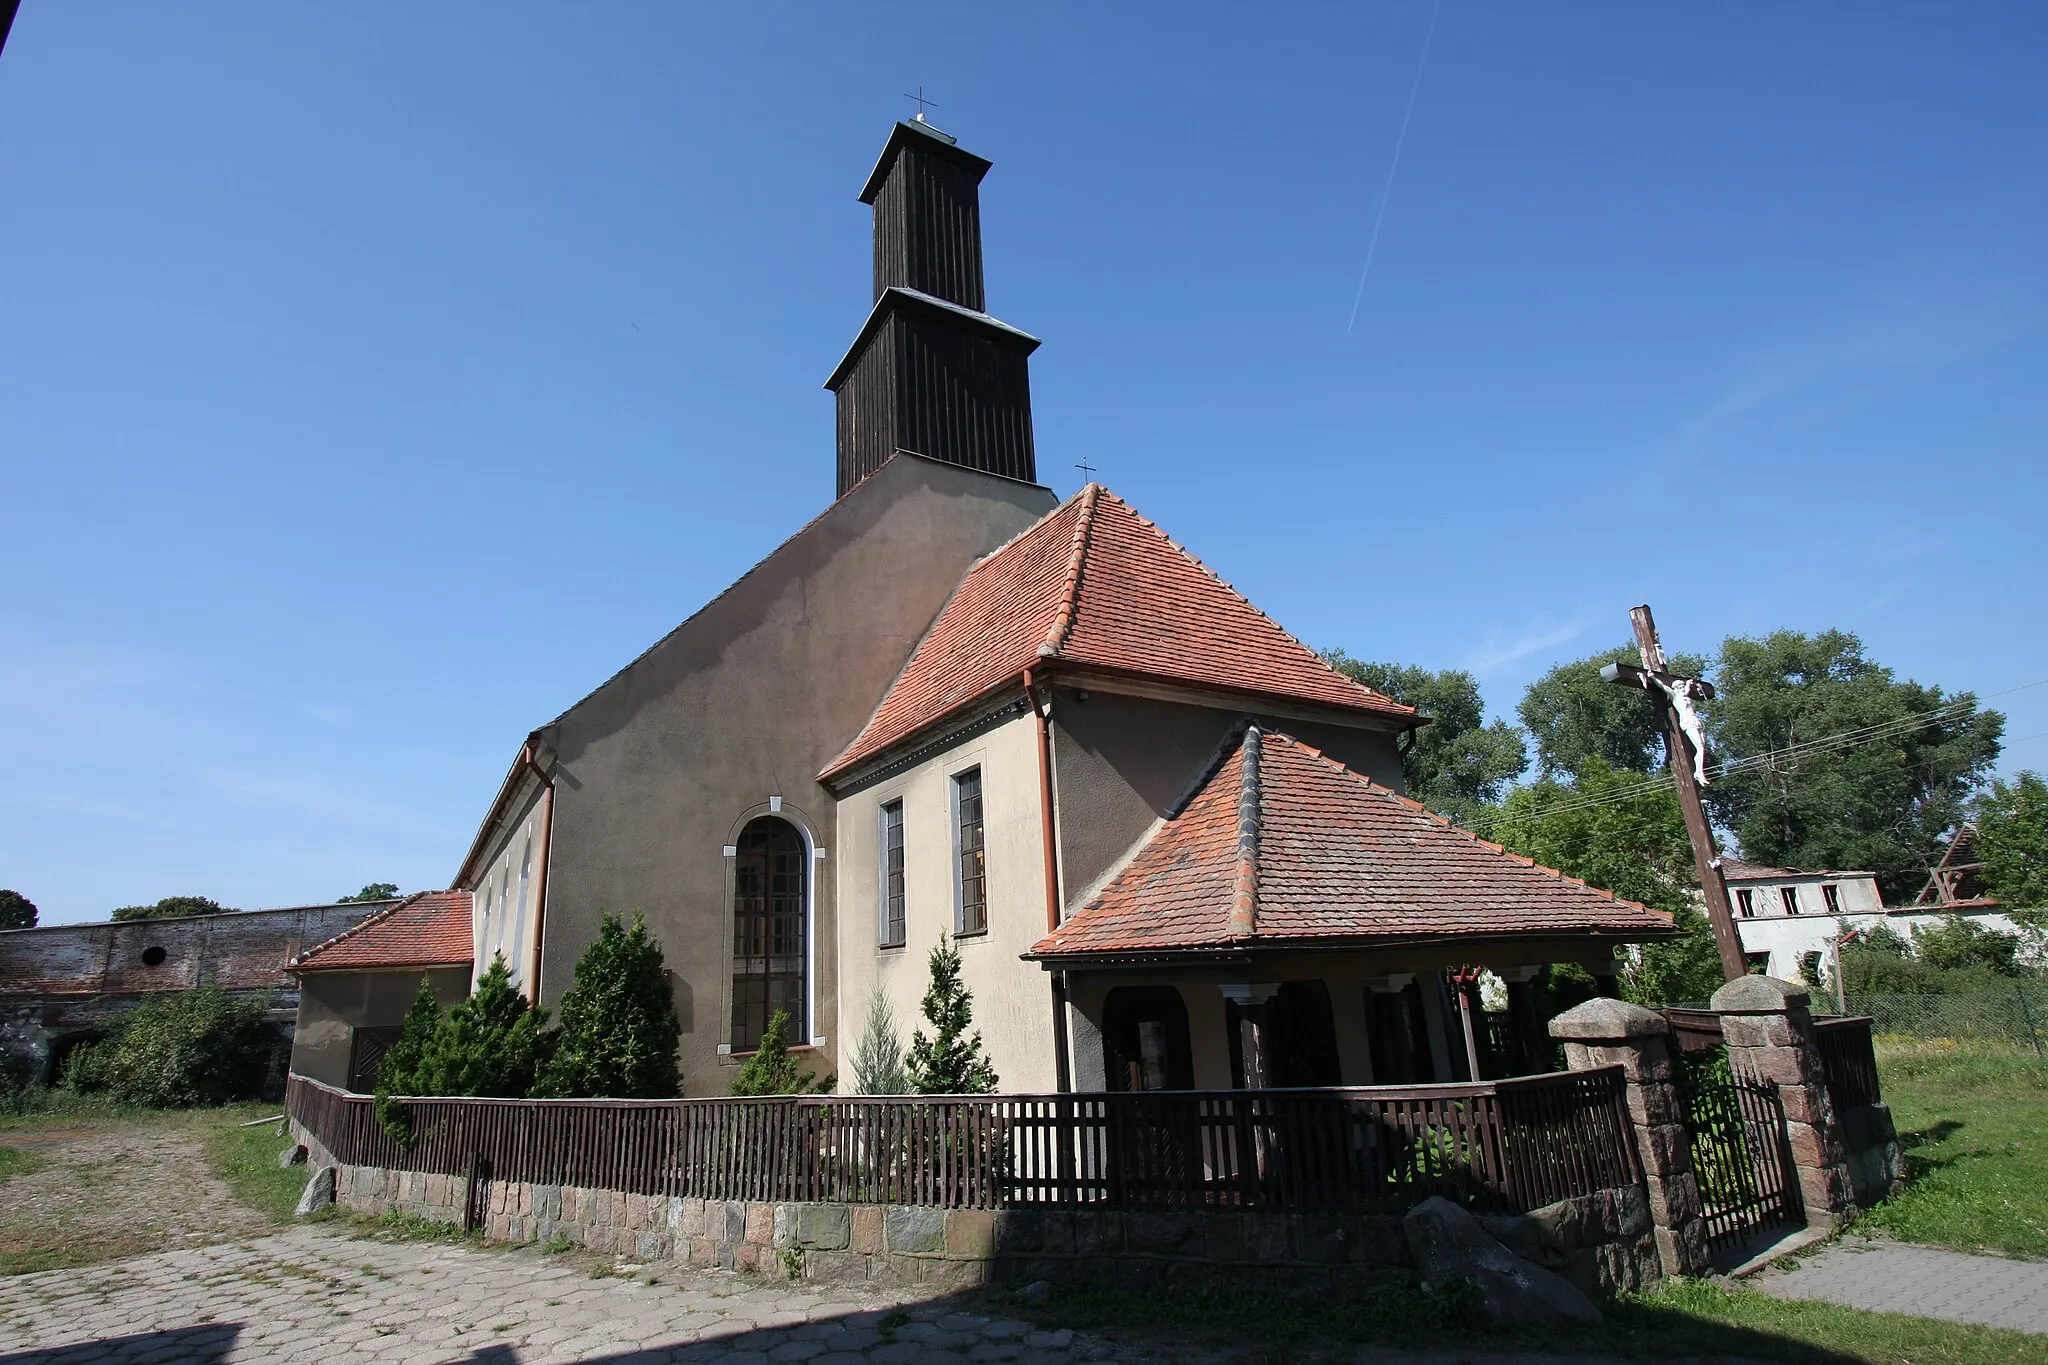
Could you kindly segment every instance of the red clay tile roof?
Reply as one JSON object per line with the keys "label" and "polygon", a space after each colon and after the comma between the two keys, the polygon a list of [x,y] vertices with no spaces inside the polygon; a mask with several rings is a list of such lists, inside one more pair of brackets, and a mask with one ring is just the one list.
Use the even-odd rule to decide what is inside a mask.
{"label": "red clay tile roof", "polygon": [[301,953],[291,964],[294,971],[353,970],[464,965],[473,963],[472,893],[466,891],[435,891],[415,894],[353,928]]}
{"label": "red clay tile roof", "polygon": [[1310,941],[1382,941],[1439,936],[1597,933],[1622,939],[1657,938],[1671,931],[1670,917],[1551,870],[1484,841],[1287,735],[1250,728],[1200,790],[1095,897],[1031,950],[1032,957],[1271,946]]}
{"label": "red clay tile roof", "polygon": [[1337,672],[1114,494],[1092,483],[1015,540],[973,566],[859,736],[820,776],[836,775],[1014,680],[1028,668],[1093,668],[1412,721],[1417,713]]}

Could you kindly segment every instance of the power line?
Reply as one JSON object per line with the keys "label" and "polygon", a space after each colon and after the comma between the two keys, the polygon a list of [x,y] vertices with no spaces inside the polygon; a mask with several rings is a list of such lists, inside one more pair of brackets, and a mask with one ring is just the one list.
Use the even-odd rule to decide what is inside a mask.
{"label": "power line", "polygon": [[1366,283],[1373,261],[1423,75],[1441,8],[1441,0],[1435,1],[1398,135],[1393,156],[1369,241],[1368,250],[1346,332],[1354,330]]}

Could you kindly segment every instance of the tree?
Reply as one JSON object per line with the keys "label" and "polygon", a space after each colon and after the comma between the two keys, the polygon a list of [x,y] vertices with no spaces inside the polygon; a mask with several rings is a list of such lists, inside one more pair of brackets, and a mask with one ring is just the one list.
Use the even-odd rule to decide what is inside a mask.
{"label": "tree", "polygon": [[1937,970],[1952,971],[1986,968],[2002,976],[2017,976],[2023,974],[2016,961],[2020,942],[2016,935],[1987,929],[1976,921],[1957,915],[1949,915],[1936,925],[1913,928],[1914,957]]}
{"label": "tree", "polygon": [[442,1021],[442,1011],[430,977],[423,975],[414,999],[403,1021],[399,1036],[380,1061],[373,1108],[381,1124],[394,1141],[409,1145],[412,1133],[409,1115],[397,1096],[421,1094],[420,1064]]}
{"label": "tree", "polygon": [[675,1053],[681,1031],[662,951],[638,914],[629,930],[617,915],[606,913],[596,937],[575,965],[573,981],[560,1003],[557,1032],[534,1086],[535,1095],[555,1097],[665,1098],[680,1094],[681,1080]]}
{"label": "tree", "polygon": [[1519,733],[1504,720],[1486,724],[1477,679],[1462,670],[1431,671],[1418,667],[1360,661],[1337,649],[1325,655],[1331,665],[1354,680],[1397,701],[1417,707],[1432,722],[1416,730],[1402,760],[1407,794],[1432,810],[1462,824],[1479,809],[1498,804],[1507,785],[1527,766],[1527,750]]}
{"label": "tree", "polygon": [[872,1095],[898,1095],[911,1093],[910,1081],[905,1069],[902,1046],[887,996],[877,987],[870,997],[865,1025],[852,1061],[854,1086],[857,1093]]}
{"label": "tree", "polygon": [[2048,786],[2037,772],[2023,771],[2010,783],[1994,780],[1988,793],[1980,799],[1977,815],[1975,849],[1983,864],[1983,877],[1988,890],[2003,906],[2024,912],[2048,908]]}
{"label": "tree", "polygon": [[960,956],[949,940],[943,937],[933,948],[928,961],[930,984],[922,1002],[922,1013],[934,1030],[929,1040],[922,1029],[915,1031],[905,1066],[913,1092],[923,1094],[968,1094],[995,1093],[999,1080],[990,1062],[982,1055],[982,1040],[979,1032],[968,1033],[972,1020],[972,996],[960,980]]}
{"label": "tree", "polygon": [[121,1102],[161,1108],[222,1104],[255,1097],[261,1092],[278,1037],[268,1020],[269,996],[232,996],[217,986],[204,986],[189,990],[156,994],[116,1020],[107,1038],[74,1048],[67,1061],[64,1082],[79,1092],[104,1092]]}
{"label": "tree", "polygon": [[[1856,635],[1832,630],[1813,635],[1781,630],[1759,639],[1733,637],[1724,642],[1716,672],[1719,695],[1705,706],[1711,745],[1720,761],[1743,764],[1716,780],[1707,794],[1717,821],[1734,833],[1746,860],[1795,868],[1851,868],[1873,872],[1888,900],[1896,903],[1916,893],[1964,814],[1966,798],[1997,759],[2003,716],[1978,709],[1973,696],[1895,680],[1892,671],[1868,659]],[[1859,742],[1789,757],[1764,758],[1801,743],[1854,733],[1867,737]]]}
{"label": "tree", "polygon": [[1546,778],[1513,791],[1488,833],[1491,838],[1541,864],[1672,915],[1679,939],[1645,945],[1623,973],[1622,993],[1637,1004],[1663,1004],[1707,999],[1724,979],[1714,938],[1699,905],[1695,866],[1675,793],[1667,787],[1643,786],[1640,777],[1617,771],[1596,755],[1582,756],[1575,786]]}
{"label": "tree", "polygon": [[399,889],[396,883],[385,882],[368,883],[356,894],[337,897],[336,904],[387,900],[399,898]]}
{"label": "tree", "polygon": [[504,957],[499,953],[479,979],[473,992],[448,1010],[422,1050],[416,1073],[416,1092],[421,1095],[523,1097],[531,1090],[538,1066],[543,1062],[545,1011],[533,1008],[512,984]]}
{"label": "tree", "polygon": [[164,898],[153,905],[128,906],[115,909],[111,915],[112,920],[121,921],[190,917],[234,913],[212,899],[199,896],[173,896]]}
{"label": "tree", "polygon": [[813,1072],[800,1068],[790,1053],[788,1038],[791,1022],[788,1012],[779,1008],[772,1015],[756,1049],[735,1077],[729,1092],[734,1096],[749,1097],[819,1093],[829,1093],[836,1087],[836,1075],[819,1080]]}
{"label": "tree", "polygon": [[36,926],[39,914],[37,906],[27,897],[18,891],[9,889],[0,889],[0,930],[31,928]]}
{"label": "tree", "polygon": [[[1636,646],[1625,645],[1553,668],[1528,687],[1518,709],[1519,718],[1535,742],[1538,771],[1549,778],[1569,779],[1594,758],[1611,768],[1644,773],[1655,771],[1664,761],[1664,730],[1657,708],[1640,693],[1601,681],[1600,668],[1609,663],[1641,664]],[[1672,672],[1693,675],[1704,673],[1706,660],[1696,655],[1676,654],[1667,661]]]}

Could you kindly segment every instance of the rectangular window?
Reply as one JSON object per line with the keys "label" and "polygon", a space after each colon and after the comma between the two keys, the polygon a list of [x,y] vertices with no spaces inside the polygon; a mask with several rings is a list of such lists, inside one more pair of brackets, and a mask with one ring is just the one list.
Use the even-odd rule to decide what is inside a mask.
{"label": "rectangular window", "polygon": [[975,767],[953,778],[953,797],[956,837],[956,914],[955,933],[960,935],[979,934],[987,930],[986,878],[981,770]]}
{"label": "rectangular window", "polygon": [[1751,889],[1742,889],[1737,891],[1737,895],[1739,914],[1743,917],[1751,917],[1755,914],[1754,893]]}
{"label": "rectangular window", "polygon": [[1827,914],[1836,915],[1841,913],[1838,887],[1834,884],[1822,884],[1822,893]]}
{"label": "rectangular window", "polygon": [[897,799],[880,807],[880,947],[901,947],[906,941],[905,906],[903,802]]}
{"label": "rectangular window", "polygon": [[1786,914],[1795,915],[1800,913],[1796,887],[1782,887],[1780,892]]}

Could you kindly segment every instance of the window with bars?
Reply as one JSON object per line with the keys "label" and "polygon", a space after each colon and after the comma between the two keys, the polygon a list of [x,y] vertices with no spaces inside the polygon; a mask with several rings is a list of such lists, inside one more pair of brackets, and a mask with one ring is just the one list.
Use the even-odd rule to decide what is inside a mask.
{"label": "window with bars", "polygon": [[956,875],[956,935],[981,934],[987,930],[987,898],[981,770],[977,766],[953,777],[953,803],[955,819]]}
{"label": "window with bars", "polygon": [[906,943],[903,804],[900,799],[883,804],[879,810],[880,884],[880,947],[900,947]]}
{"label": "window with bars", "polygon": [[808,859],[803,838],[795,828],[781,819],[765,816],[748,823],[735,845],[731,1048],[737,1053],[756,1049],[771,1017],[778,1009],[788,1012],[790,1039],[805,1044],[811,1037],[806,1007]]}
{"label": "window with bars", "polygon": [[1801,914],[1796,887],[1783,887],[1780,892],[1785,912],[1790,915]]}
{"label": "window with bars", "polygon": [[1831,915],[1836,915],[1841,913],[1839,893],[1838,887],[1834,884],[1823,884],[1821,889],[1825,905],[1826,912]]}

